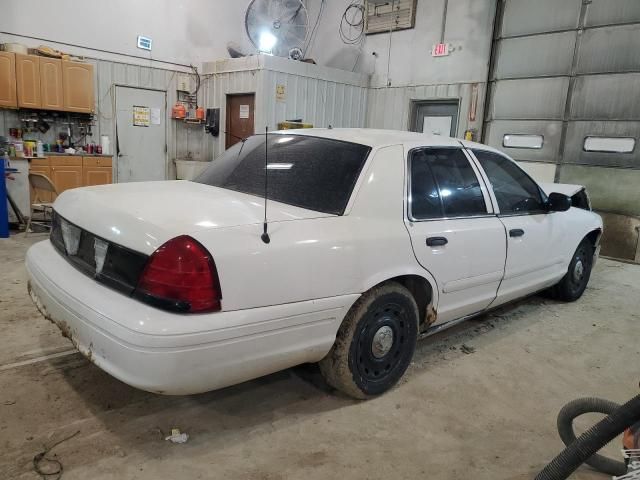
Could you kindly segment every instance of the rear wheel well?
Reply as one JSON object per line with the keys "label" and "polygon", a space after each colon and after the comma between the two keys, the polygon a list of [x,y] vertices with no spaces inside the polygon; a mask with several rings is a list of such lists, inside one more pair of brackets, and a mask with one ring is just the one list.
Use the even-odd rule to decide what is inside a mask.
{"label": "rear wheel well", "polygon": [[419,314],[419,330],[423,330],[436,321],[436,312],[433,306],[433,289],[428,280],[418,275],[406,275],[390,278],[387,282],[397,282],[404,286],[412,295],[417,305]]}

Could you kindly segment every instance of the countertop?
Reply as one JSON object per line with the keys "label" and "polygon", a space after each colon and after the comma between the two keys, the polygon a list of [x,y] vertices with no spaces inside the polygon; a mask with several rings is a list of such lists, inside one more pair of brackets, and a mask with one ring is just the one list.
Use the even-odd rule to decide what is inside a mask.
{"label": "countertop", "polygon": [[110,154],[96,154],[80,153],[72,154],[53,152],[45,152],[45,155],[41,157],[36,156],[26,157],[13,157],[15,156],[10,157],[10,160],[27,160],[43,158],[49,157],[60,156],[88,157],[106,157],[110,158],[114,156]]}

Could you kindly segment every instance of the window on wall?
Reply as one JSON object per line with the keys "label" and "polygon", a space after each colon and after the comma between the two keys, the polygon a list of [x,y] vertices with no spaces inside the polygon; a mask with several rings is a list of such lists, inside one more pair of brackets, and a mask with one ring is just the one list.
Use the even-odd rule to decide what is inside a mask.
{"label": "window on wall", "polygon": [[503,146],[510,148],[538,149],[542,148],[544,142],[544,138],[542,135],[520,134],[505,134],[503,137]]}
{"label": "window on wall", "polygon": [[537,184],[514,162],[501,155],[487,151],[474,149],[473,152],[487,175],[492,186],[501,214],[511,215],[540,213],[545,211],[544,203],[545,199]]}
{"label": "window on wall", "polygon": [[479,181],[467,158],[460,148],[430,148],[413,151],[411,158],[411,189],[410,210],[411,218],[418,220],[445,217],[460,217],[482,215],[488,213]]}
{"label": "window on wall", "polygon": [[583,147],[585,151],[590,152],[624,153],[629,153],[633,152],[635,145],[635,139],[631,137],[612,137],[586,136]]}

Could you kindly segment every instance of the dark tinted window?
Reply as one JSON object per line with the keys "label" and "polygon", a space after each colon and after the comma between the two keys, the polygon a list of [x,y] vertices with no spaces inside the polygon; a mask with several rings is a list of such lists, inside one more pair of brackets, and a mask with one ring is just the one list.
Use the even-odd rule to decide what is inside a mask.
{"label": "dark tinted window", "polygon": [[461,149],[429,148],[413,152],[411,160],[411,214],[414,219],[424,219],[440,217],[454,217],[478,215],[487,213],[486,206],[478,179],[469,162]]}
{"label": "dark tinted window", "polygon": [[[358,177],[370,150],[368,146],[322,138],[298,135],[268,134],[268,199],[312,210],[340,215],[343,213]],[[234,145],[208,167],[195,181],[201,183],[263,197],[264,196],[265,174],[265,135],[256,135]]]}
{"label": "dark tinted window", "polygon": [[479,150],[472,150],[489,178],[500,209],[500,213],[504,214],[525,213],[545,212],[544,203],[545,199],[537,184],[519,167],[512,161],[496,153]]}

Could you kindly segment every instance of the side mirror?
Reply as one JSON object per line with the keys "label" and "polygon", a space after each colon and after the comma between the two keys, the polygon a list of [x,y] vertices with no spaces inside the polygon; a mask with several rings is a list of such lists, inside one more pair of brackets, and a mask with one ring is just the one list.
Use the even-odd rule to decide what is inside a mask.
{"label": "side mirror", "polygon": [[566,211],[570,208],[572,203],[571,198],[566,195],[557,192],[553,192],[548,196],[547,205],[547,210],[550,212],[559,212]]}

